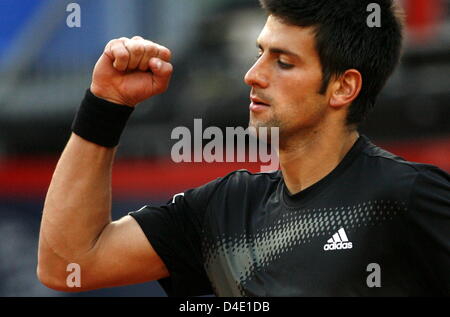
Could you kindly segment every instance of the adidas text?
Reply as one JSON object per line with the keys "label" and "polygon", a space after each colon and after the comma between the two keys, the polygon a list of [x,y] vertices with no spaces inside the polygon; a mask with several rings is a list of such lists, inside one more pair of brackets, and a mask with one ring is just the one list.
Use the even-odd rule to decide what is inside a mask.
{"label": "adidas text", "polygon": [[338,242],[340,243],[325,244],[324,246],[324,250],[326,251],[335,250],[348,249],[352,249],[353,245],[352,246],[352,242]]}

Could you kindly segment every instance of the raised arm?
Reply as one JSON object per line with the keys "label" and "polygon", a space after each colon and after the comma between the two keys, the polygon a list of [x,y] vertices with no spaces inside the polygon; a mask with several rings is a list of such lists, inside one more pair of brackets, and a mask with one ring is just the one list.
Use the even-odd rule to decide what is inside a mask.
{"label": "raised arm", "polygon": [[[40,231],[37,274],[41,282],[51,288],[64,291],[82,291],[100,288],[138,283],[163,278],[169,274],[164,264],[155,252],[133,217],[127,216],[116,222],[111,222],[111,174],[116,149],[96,144],[73,133],[57,165],[46,197]],[[97,97],[125,107],[135,107],[139,102],[166,91],[172,73],[171,54],[168,49],[157,44],[138,37],[130,39],[124,38],[113,40],[108,43],[94,70],[90,91]],[[81,288],[70,288],[66,285],[67,267],[71,263],[77,263],[81,269]]]}

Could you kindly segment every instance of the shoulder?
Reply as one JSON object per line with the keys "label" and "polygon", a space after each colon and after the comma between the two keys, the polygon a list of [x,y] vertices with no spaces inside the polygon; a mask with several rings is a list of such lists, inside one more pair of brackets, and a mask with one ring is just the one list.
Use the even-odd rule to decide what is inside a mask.
{"label": "shoulder", "polygon": [[277,171],[266,173],[253,173],[247,170],[243,169],[234,171],[222,177],[218,178],[199,187],[187,191],[182,195],[188,200],[194,200],[206,202],[207,205],[213,196],[224,198],[229,194],[233,195],[233,197],[237,197],[236,194],[243,195],[251,191],[254,192],[259,188],[264,188],[265,189],[274,185],[278,184],[281,178],[281,172]]}
{"label": "shoulder", "polygon": [[363,154],[364,166],[369,167],[374,175],[373,181],[375,182],[379,179],[392,191],[401,188],[407,193],[411,207],[417,207],[422,209],[429,204],[439,204],[443,207],[450,208],[450,175],[445,171],[433,165],[408,161],[373,144],[368,141],[368,146],[364,149]]}
{"label": "shoulder", "polygon": [[260,189],[265,189],[269,187],[276,186],[282,178],[281,171],[276,171],[264,173],[254,173],[245,169],[241,169],[230,173],[221,179],[220,183],[218,183],[218,188],[223,194],[223,191],[230,192],[239,192],[243,193],[247,192],[251,190],[254,191]]}
{"label": "shoulder", "polygon": [[368,141],[367,140],[367,145],[363,151],[363,158],[367,167],[372,168],[379,176],[387,178],[393,181],[396,180],[403,184],[405,180],[411,183],[411,185],[420,185],[423,180],[439,180],[449,183],[450,177],[448,173],[438,167],[433,165],[408,161],[403,158],[384,149]]}
{"label": "shoulder", "polygon": [[224,182],[231,184],[231,185],[236,184],[241,184],[249,182],[249,183],[262,182],[260,183],[276,181],[280,180],[281,176],[281,172],[277,170],[277,171],[268,172],[264,173],[254,173],[245,169],[240,169],[242,170],[237,170],[230,173],[224,177]]}

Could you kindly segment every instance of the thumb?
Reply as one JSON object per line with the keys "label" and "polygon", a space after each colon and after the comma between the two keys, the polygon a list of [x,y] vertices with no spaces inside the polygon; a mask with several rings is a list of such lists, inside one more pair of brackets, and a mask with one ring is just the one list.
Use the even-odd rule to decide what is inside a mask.
{"label": "thumb", "polygon": [[173,66],[169,63],[162,60],[158,58],[151,58],[149,62],[149,66],[154,76],[159,77],[166,77],[170,76],[173,70]]}

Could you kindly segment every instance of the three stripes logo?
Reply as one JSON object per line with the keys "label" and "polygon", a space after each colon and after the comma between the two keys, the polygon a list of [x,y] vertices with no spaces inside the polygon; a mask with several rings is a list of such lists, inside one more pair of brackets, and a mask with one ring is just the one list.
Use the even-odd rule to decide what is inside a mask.
{"label": "three stripes logo", "polygon": [[349,240],[344,229],[345,228],[342,228],[330,238],[324,246],[324,250],[327,251],[339,250],[346,249],[352,249],[353,246],[351,241],[350,243]]}

